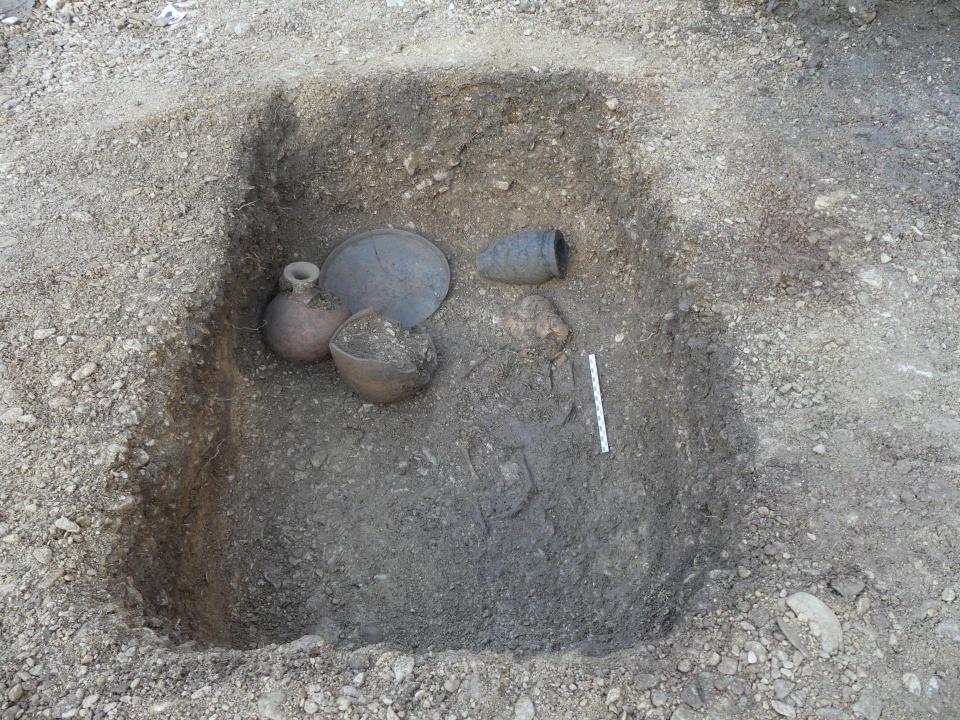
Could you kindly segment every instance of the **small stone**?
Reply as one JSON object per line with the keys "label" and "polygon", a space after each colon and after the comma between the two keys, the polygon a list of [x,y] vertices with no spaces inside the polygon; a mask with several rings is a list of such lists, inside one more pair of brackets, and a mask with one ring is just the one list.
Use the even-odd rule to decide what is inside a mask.
{"label": "small stone", "polygon": [[98,369],[98,365],[93,362],[87,362],[72,373],[71,378],[75,381],[80,381],[91,377]]}
{"label": "small stone", "polygon": [[669,698],[666,693],[660,690],[656,690],[651,693],[651,703],[656,707],[661,707],[667,704]]}
{"label": "small stone", "polygon": [[742,579],[748,578],[752,574],[750,569],[744,566],[740,565],[737,568],[737,575]]}
{"label": "small stone", "polygon": [[92,708],[98,702],[100,695],[95,693],[86,696],[83,700],[81,706],[86,709]]}
{"label": "small stone", "polygon": [[703,707],[703,701],[701,697],[699,689],[695,681],[692,681],[686,685],[681,692],[680,697],[681,700],[693,709],[697,710]]}
{"label": "small stone", "polygon": [[248,34],[252,31],[253,27],[252,23],[244,20],[236,23],[233,29],[233,33],[238,36],[243,36]]}
{"label": "small stone", "polygon": [[8,701],[12,703],[16,703],[23,698],[25,693],[24,689],[22,685],[18,683],[9,689],[7,696]]}
{"label": "small stone", "polygon": [[514,708],[514,720],[532,720],[535,716],[535,707],[531,698],[526,695],[521,695],[516,702]]}
{"label": "small stone", "polygon": [[620,701],[622,693],[620,687],[614,687],[609,689],[605,701],[606,705],[610,706],[614,705]]}
{"label": "small stone", "polygon": [[883,264],[887,264],[891,262],[892,258],[889,254],[885,253],[881,253],[880,258],[880,262]]}
{"label": "small stone", "polygon": [[131,465],[135,468],[142,468],[149,464],[150,460],[149,454],[142,448],[135,448],[130,455],[130,459]]}
{"label": "small stone", "polygon": [[0,414],[0,424],[7,425],[12,425],[16,423],[23,414],[23,409],[20,407],[13,407]]}
{"label": "small stone", "polygon": [[922,694],[922,685],[918,676],[914,673],[909,673],[909,672],[902,675],[902,682],[904,686],[910,693],[918,696]]}
{"label": "small stone", "polygon": [[55,328],[40,328],[35,330],[32,337],[36,340],[44,340],[54,336],[56,332]]}
{"label": "small stone", "polygon": [[697,717],[690,711],[686,707],[680,706],[670,716],[671,720],[697,720]]}
{"label": "small stone", "polygon": [[718,670],[721,674],[731,676],[736,675],[738,666],[737,660],[730,657],[724,657],[719,664]]}
{"label": "small stone", "polygon": [[690,672],[692,668],[692,662],[687,658],[682,658],[677,662],[677,667],[678,671],[685,674]]}
{"label": "small stone", "polygon": [[849,197],[849,193],[843,190],[838,190],[823,195],[817,196],[814,202],[814,209],[818,211],[832,209],[841,203]]}
{"label": "small stone", "polygon": [[263,695],[257,700],[257,711],[260,717],[266,720],[285,720],[285,717],[280,708],[285,699],[285,693],[281,690],[277,690]]}
{"label": "small stone", "polygon": [[821,651],[829,655],[838,652],[842,644],[842,629],[839,621],[834,613],[818,598],[806,592],[797,592],[785,599],[787,604],[800,619],[810,624],[813,635],[819,635],[821,644]]}
{"label": "small stone", "polygon": [[618,110],[620,104],[618,98],[612,97],[607,99],[605,103],[607,108],[612,111]]}
{"label": "small stone", "polygon": [[304,703],[303,708],[304,712],[309,715],[315,714],[319,711],[319,707],[316,703],[311,700],[308,700]]}
{"label": "small stone", "polygon": [[771,708],[778,714],[787,718],[796,718],[796,710],[793,706],[778,700],[771,700]]}
{"label": "small stone", "polygon": [[820,443],[812,447],[812,452],[816,454],[821,456],[826,454],[827,450],[824,444]]}
{"label": "small stone", "polygon": [[498,180],[493,183],[493,187],[498,190],[503,191],[507,191],[511,188],[512,184],[512,180]]}
{"label": "small stone", "polygon": [[944,620],[938,624],[935,631],[938,637],[951,640],[955,642],[960,642],[960,623],[954,620]]}
{"label": "small stone", "polygon": [[459,689],[460,685],[460,680],[455,677],[451,677],[446,680],[443,685],[445,691],[449,693],[454,693]]}
{"label": "small stone", "polygon": [[65,517],[60,517],[53,523],[56,528],[68,533],[79,533],[81,529],[79,525]]}
{"label": "small stone", "polygon": [[412,177],[416,174],[419,168],[417,159],[413,153],[410,153],[403,161],[403,165],[408,175]]}
{"label": "small stone", "polygon": [[846,600],[851,601],[855,599],[863,590],[865,586],[864,582],[858,578],[847,576],[839,576],[830,581],[831,587]]}
{"label": "small stone", "polygon": [[783,678],[779,678],[774,681],[773,686],[775,697],[779,700],[784,700],[793,690],[796,684]]}
{"label": "small stone", "polygon": [[948,603],[952,603],[956,598],[956,593],[954,589],[950,588],[945,588],[941,593],[940,598],[943,602]]}
{"label": "small stone", "polygon": [[62,567],[54,567],[39,580],[37,584],[41,589],[48,589],[54,585],[66,574]]}
{"label": "small stone", "polygon": [[883,709],[883,704],[877,695],[875,690],[867,687],[861,694],[858,700],[852,707],[855,716],[864,720],[880,720]]}
{"label": "small stone", "polygon": [[649,690],[657,687],[659,683],[659,678],[655,674],[643,673],[634,677],[633,687],[640,691]]}
{"label": "small stone", "polygon": [[36,561],[44,565],[49,563],[52,559],[52,551],[46,547],[41,547],[33,550],[33,555]]}
{"label": "small stone", "polygon": [[755,664],[759,662],[765,662],[767,658],[767,653],[765,648],[760,642],[754,641],[747,641],[743,647],[747,654],[747,662],[750,664]]}
{"label": "small stone", "polygon": [[404,655],[397,658],[393,665],[393,669],[396,682],[399,683],[405,681],[412,673],[415,665],[414,658],[410,656]]}

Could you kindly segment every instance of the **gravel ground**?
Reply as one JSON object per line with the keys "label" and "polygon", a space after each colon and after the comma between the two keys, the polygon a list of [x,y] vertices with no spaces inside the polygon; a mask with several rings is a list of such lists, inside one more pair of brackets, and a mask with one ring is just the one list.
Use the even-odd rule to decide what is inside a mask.
{"label": "gravel ground", "polygon": [[[605,2],[557,0],[222,3],[186,2],[184,20],[168,28],[154,25],[155,3],[47,1],[21,22],[0,24],[0,198],[0,691],[0,717],[354,718],[797,718],[821,720],[960,717],[960,607],[957,602],[960,408],[957,404],[960,207],[960,7],[957,2]],[[114,572],[128,517],[138,508],[127,475],[152,461],[139,427],[162,407],[179,368],[191,363],[217,298],[228,234],[248,190],[239,158],[270,94],[306,83],[341,82],[385,72],[448,73],[459,67],[551,73],[574,67],[604,74],[622,91],[608,101],[642,146],[659,194],[668,199],[692,295],[678,310],[721,316],[737,349],[736,373],[742,412],[756,435],[751,493],[743,497],[737,538],[670,636],[601,658],[549,653],[519,660],[505,654],[452,651],[407,655],[379,644],[345,651],[314,637],[253,650],[175,646],[130,607],[137,591]]]}

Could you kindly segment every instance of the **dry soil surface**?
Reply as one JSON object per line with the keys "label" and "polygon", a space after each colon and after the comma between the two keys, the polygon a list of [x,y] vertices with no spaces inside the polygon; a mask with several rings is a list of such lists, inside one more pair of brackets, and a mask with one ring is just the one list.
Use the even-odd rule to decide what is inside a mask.
{"label": "dry soil surface", "polygon": [[[957,309],[960,305],[960,8],[956,2],[690,0],[683,2],[569,0],[183,3],[184,19],[168,27],[153,23],[160,4],[48,0],[0,27],[0,676],[1,718],[569,718],[883,720],[960,717],[960,424]],[[570,360],[630,352],[676,358],[683,327],[706,325],[732,357],[716,386],[736,401],[737,474],[706,473],[689,487],[724,497],[722,517],[684,494],[662,535],[682,549],[690,528],[710,528],[710,552],[675,552],[691,573],[668,572],[673,605],[649,631],[626,611],[619,583],[617,627],[598,617],[607,645],[592,648],[566,623],[563,637],[485,644],[455,629],[420,637],[321,629],[295,640],[215,632],[224,597],[203,597],[194,607],[208,634],[178,624],[184,588],[130,565],[175,572],[177,537],[190,538],[190,557],[203,557],[203,532],[221,533],[231,514],[201,516],[219,525],[197,529],[189,502],[216,503],[215,485],[200,487],[177,508],[150,506],[157,476],[175,483],[177,466],[199,477],[224,463],[207,408],[262,370],[232,366],[223,304],[236,301],[226,276],[261,266],[260,246],[237,238],[284,216],[283,146],[269,130],[360,97],[403,78],[427,79],[456,101],[489,92],[504,77],[521,77],[524,96],[562,97],[566,116],[576,116],[567,90],[578,89],[594,124],[542,121],[561,148],[572,126],[600,153],[611,137],[642,165],[643,187],[622,184],[619,202],[655,197],[664,229],[658,257],[677,292],[640,293],[630,307],[612,302],[593,324],[559,302],[574,335]],[[607,462],[621,488],[642,453],[696,454],[698,438],[677,432],[671,449],[643,446],[645,417],[632,417],[609,385],[611,457],[593,454],[590,395],[572,394],[572,419],[552,441],[579,466]],[[479,171],[471,163],[436,168],[412,155],[370,159],[396,171],[398,220],[426,194],[438,209]],[[507,465],[505,497],[480,506],[478,538],[493,512],[512,528],[554,528],[548,508],[535,518],[508,494],[525,476],[522,452],[509,461],[490,448],[489,471]],[[470,476],[459,448],[415,446],[404,473],[445,482]],[[632,262],[618,239],[607,252],[588,219],[569,276],[606,262],[628,277]],[[361,160],[383,132],[346,111],[340,150]],[[369,206],[350,206],[352,187],[310,187],[343,210],[343,232],[369,228]],[[498,202],[529,210],[536,183],[519,173],[493,180]],[[578,495],[596,517],[620,517],[640,499],[605,495],[599,470],[597,492]],[[587,213],[594,200],[574,178],[572,206],[551,195],[558,214]],[[299,588],[262,576],[252,594],[298,598]],[[628,559],[604,556],[581,578],[616,577]],[[491,137],[526,127],[523,95]],[[333,591],[321,597],[342,627],[352,608]],[[390,90],[400,115],[443,122]],[[297,377],[262,362],[278,394]],[[470,222],[436,214],[427,235]],[[172,521],[147,544],[143,532],[158,513]],[[199,407],[190,427],[179,427],[174,407]],[[176,466],[161,451],[179,438],[186,448]],[[573,578],[557,598],[590,596]],[[217,584],[192,565],[176,577]],[[345,598],[364,595],[359,581],[345,584]],[[519,535],[496,536],[503,556]],[[263,599],[275,626],[289,619]],[[480,235],[464,230],[463,256]],[[517,550],[527,568],[537,547]],[[354,404],[361,423],[376,411]],[[548,551],[551,571],[565,559]]]}

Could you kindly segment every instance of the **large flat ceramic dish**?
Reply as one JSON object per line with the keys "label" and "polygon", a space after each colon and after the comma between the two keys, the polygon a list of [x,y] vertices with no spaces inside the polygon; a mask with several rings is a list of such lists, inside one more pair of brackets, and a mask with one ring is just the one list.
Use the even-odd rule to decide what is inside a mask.
{"label": "large flat ceramic dish", "polygon": [[393,229],[382,229],[364,232],[349,238],[331,251],[321,267],[320,284],[347,304],[352,314],[367,308],[374,308],[384,316],[408,328],[423,322],[438,308],[449,290],[450,272],[448,261],[441,251],[426,238],[408,231]]}

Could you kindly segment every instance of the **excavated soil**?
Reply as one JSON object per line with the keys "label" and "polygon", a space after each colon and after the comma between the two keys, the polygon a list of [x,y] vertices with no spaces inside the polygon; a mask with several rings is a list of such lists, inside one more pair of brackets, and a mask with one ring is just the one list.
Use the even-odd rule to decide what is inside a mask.
{"label": "excavated soil", "polygon": [[[621,127],[622,114],[603,92],[603,78],[574,74],[398,75],[342,85],[309,86],[275,97],[250,135],[249,194],[233,235],[231,267],[224,273],[223,303],[200,330],[207,337],[198,367],[188,370],[168,410],[172,428],[158,441],[153,462],[134,478],[144,499],[124,568],[157,626],[176,638],[246,648],[315,634],[346,648],[379,642],[416,650],[461,648],[532,653],[562,649],[602,655],[669,632],[738,528],[737,503],[746,477],[738,457],[747,440],[734,409],[723,326],[692,313],[668,206]],[[275,290],[279,269],[293,259],[321,263],[328,252],[353,233],[379,227],[409,228],[433,240],[449,259],[453,281],[446,302],[422,325],[435,341],[441,364],[430,387],[410,401],[379,407],[364,403],[339,380],[331,362],[295,368],[268,352],[258,332],[260,312]],[[572,247],[567,277],[535,288],[491,284],[474,274],[474,255],[496,239],[526,227],[560,227]],[[501,322],[521,298],[534,292],[551,300],[572,331],[564,351],[552,359],[520,352]],[[612,452],[600,454],[587,355],[598,357]]]}
{"label": "excavated soil", "polygon": [[379,315],[368,315],[342,326],[333,339],[341,349],[356,357],[375,359],[398,368],[417,368],[429,355],[429,340],[424,336],[405,331],[398,325]]}

